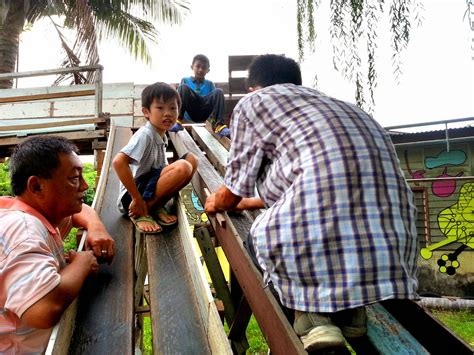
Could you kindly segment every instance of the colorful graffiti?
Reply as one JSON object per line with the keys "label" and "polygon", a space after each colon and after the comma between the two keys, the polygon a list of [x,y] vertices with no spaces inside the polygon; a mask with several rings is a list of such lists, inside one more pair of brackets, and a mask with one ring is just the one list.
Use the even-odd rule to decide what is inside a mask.
{"label": "colorful graffiti", "polygon": [[[440,167],[444,167],[443,173],[437,176],[437,178],[458,177],[462,176],[465,172],[460,171],[455,175],[449,175],[447,172],[448,166],[462,165],[466,161],[467,157],[466,153],[461,150],[454,150],[450,151],[441,151],[437,156],[430,156],[425,158],[425,165],[427,169],[432,169]],[[441,198],[445,198],[451,196],[456,190],[456,180],[444,179],[432,183],[431,188],[434,195]]]}
{"label": "colorful graffiti", "polygon": [[421,256],[425,259],[431,259],[433,251],[446,245],[456,242],[463,244],[454,251],[448,254],[443,254],[438,261],[439,271],[453,276],[456,272],[456,269],[460,267],[460,263],[457,259],[460,253],[468,247],[474,249],[474,183],[466,183],[460,188],[458,202],[440,211],[438,215],[438,225],[440,230],[446,238],[446,239],[422,249]]}
{"label": "colorful graffiti", "polygon": [[[435,156],[429,156],[425,158],[424,165],[427,169],[432,169],[442,167],[444,167],[442,174],[436,176],[436,178],[459,177],[463,175],[464,171],[459,171],[454,175],[450,175],[447,170],[449,166],[463,165],[467,158],[467,156],[465,152],[461,150],[456,150],[448,151],[444,150]],[[456,180],[443,179],[438,181],[434,181],[431,185],[432,192],[436,197],[445,198],[451,196],[456,190]],[[404,153],[407,169],[412,179],[424,179],[428,170],[418,170],[414,171],[411,169],[407,149]],[[416,183],[414,184],[418,185],[420,184]]]}

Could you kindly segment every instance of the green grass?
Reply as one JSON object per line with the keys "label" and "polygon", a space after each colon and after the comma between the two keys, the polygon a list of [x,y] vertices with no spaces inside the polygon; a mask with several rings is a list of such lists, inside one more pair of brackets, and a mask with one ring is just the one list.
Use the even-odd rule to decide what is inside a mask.
{"label": "green grass", "polygon": [[151,318],[149,317],[144,317],[144,321],[143,344],[143,354],[146,355],[153,355],[152,339],[151,324]]}
{"label": "green grass", "polygon": [[[246,333],[249,344],[249,349],[247,350],[247,354],[267,354],[268,346],[263,335],[255,318],[253,314],[248,324]],[[224,329],[227,335],[229,333],[229,328],[227,322],[224,322]]]}
{"label": "green grass", "polygon": [[438,310],[431,310],[431,313],[444,324],[455,333],[469,344],[474,349],[474,310],[462,310],[458,311]]}

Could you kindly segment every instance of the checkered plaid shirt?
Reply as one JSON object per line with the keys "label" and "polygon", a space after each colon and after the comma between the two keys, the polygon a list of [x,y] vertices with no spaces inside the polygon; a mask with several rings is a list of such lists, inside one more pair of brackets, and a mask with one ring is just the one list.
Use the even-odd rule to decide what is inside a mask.
{"label": "checkered plaid shirt", "polygon": [[284,305],[292,309],[315,312],[333,312],[391,298],[415,298],[417,283],[415,276],[417,255],[415,220],[415,208],[411,191],[404,179],[393,145],[381,126],[356,106],[338,100],[306,87],[285,84],[267,87],[248,95],[237,104],[232,117],[230,131],[234,132],[225,180],[225,184],[234,194],[244,197],[252,197],[256,187],[267,208],[255,221],[251,231],[259,264],[263,268],[265,282],[272,281]]}

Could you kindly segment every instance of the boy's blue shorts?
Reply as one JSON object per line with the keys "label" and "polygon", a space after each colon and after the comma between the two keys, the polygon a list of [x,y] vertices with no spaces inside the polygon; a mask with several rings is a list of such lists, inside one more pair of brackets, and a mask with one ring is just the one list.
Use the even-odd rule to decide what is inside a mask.
{"label": "boy's blue shorts", "polygon": [[[145,201],[151,199],[154,195],[156,189],[156,185],[160,177],[162,171],[164,167],[154,168],[152,170],[136,179],[135,178],[135,183],[140,193]],[[132,200],[131,196],[127,190],[121,200],[124,210],[128,211],[130,204]],[[186,159],[189,153],[186,153],[178,159]]]}

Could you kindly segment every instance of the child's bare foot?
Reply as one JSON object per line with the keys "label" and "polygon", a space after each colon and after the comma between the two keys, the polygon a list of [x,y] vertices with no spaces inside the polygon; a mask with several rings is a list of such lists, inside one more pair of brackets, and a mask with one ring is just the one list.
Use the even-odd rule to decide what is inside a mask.
{"label": "child's bare foot", "polygon": [[131,220],[134,224],[137,229],[142,233],[148,233],[148,234],[161,232],[162,228],[161,227],[152,217],[148,216],[142,216],[140,217],[130,217]]}
{"label": "child's bare foot", "polygon": [[153,215],[156,216],[157,222],[161,225],[166,226],[175,224],[177,221],[177,216],[168,214],[168,211],[163,207],[158,209],[157,209],[156,213]]}

